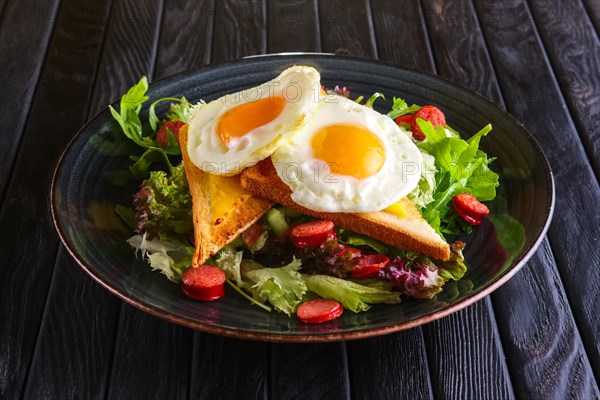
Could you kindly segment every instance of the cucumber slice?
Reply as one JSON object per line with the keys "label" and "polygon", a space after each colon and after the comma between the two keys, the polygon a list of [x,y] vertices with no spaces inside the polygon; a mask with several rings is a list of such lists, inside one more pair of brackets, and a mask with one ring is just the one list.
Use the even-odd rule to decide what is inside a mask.
{"label": "cucumber slice", "polygon": [[274,232],[277,237],[280,237],[285,234],[289,231],[289,226],[285,219],[284,213],[279,210],[275,208],[270,208],[272,209],[268,210],[265,216],[268,223]]}

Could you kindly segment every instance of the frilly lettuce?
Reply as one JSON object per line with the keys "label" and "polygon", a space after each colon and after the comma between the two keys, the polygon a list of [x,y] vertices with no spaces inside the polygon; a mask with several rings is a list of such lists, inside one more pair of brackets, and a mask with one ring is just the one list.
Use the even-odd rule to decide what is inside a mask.
{"label": "frilly lettuce", "polygon": [[170,280],[174,282],[180,282],[183,272],[191,266],[192,257],[194,253],[194,248],[183,243],[155,238],[149,240],[145,234],[143,235],[136,235],[127,240],[130,245],[136,249],[136,254],[139,250],[143,258],[147,260],[153,270],[158,270],[166,276]]}
{"label": "frilly lettuce", "polygon": [[134,205],[136,209],[137,229],[138,234],[148,233],[152,237],[157,236],[162,232],[171,232],[184,235],[193,230],[192,207],[192,198],[190,194],[183,164],[181,164],[173,168],[170,175],[162,171],[152,171],[149,178],[142,182],[141,189],[134,197]]}
{"label": "frilly lettuce", "polygon": [[243,276],[252,284],[248,288],[254,296],[262,301],[267,301],[278,310],[289,315],[295,312],[296,308],[300,303],[307,290],[307,287],[298,270],[302,267],[299,260],[294,259],[291,263],[283,267],[277,268],[265,268],[249,271]]}

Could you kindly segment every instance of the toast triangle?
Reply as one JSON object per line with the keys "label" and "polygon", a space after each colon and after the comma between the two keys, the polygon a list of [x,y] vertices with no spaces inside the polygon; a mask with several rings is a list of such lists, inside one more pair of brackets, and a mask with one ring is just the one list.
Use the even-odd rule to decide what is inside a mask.
{"label": "toast triangle", "polygon": [[238,237],[245,230],[262,216],[272,205],[271,201],[253,196],[243,191],[240,184],[240,175],[225,177],[209,174],[203,171],[191,162],[187,148],[188,126],[184,125],[179,132],[179,141],[182,152],[185,171],[193,201],[193,212],[194,238],[196,250],[193,259],[192,266],[197,267],[203,264],[215,253]]}

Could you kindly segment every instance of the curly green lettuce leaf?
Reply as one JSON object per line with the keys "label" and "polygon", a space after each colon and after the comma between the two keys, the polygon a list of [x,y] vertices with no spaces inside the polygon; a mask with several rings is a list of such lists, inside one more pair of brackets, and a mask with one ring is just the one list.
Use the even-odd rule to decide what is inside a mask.
{"label": "curly green lettuce leaf", "polygon": [[454,136],[448,136],[446,130],[441,125],[435,130],[430,122],[418,119],[418,124],[428,140],[418,143],[419,148],[434,157],[436,170],[435,176],[436,184],[436,190],[432,200],[422,211],[423,216],[432,227],[439,233],[459,234],[467,232],[469,227],[461,221],[457,214],[452,211],[450,203],[453,197],[461,193],[470,193],[481,201],[492,200],[496,195],[496,188],[498,184],[498,175],[491,170],[488,165],[494,160],[488,157],[483,151],[479,150],[480,139],[492,130],[489,124],[466,141]]}
{"label": "curly green lettuce leaf", "polygon": [[195,248],[186,243],[172,239],[168,240],[164,240],[157,238],[150,239],[145,235],[135,235],[126,241],[137,251],[141,252],[142,258],[146,260],[153,270],[158,270],[170,280],[177,283],[181,281],[181,277],[184,271],[190,267]]}
{"label": "curly green lettuce leaf", "polygon": [[262,301],[268,301],[277,310],[289,315],[293,314],[300,303],[307,290],[306,284],[298,271],[302,266],[299,260],[294,259],[291,263],[283,267],[277,268],[265,268],[252,270],[245,273],[244,278],[251,282],[251,286],[246,287],[255,297]]}
{"label": "curly green lettuce leaf", "polygon": [[137,227],[137,234],[147,233],[152,237],[158,236],[159,233],[170,232],[186,235],[193,230],[192,207],[192,197],[189,190],[184,168],[182,163],[173,169],[170,175],[162,171],[152,171],[149,178],[143,181],[140,189],[134,197],[134,205],[136,209]]}
{"label": "curly green lettuce leaf", "polygon": [[316,293],[321,297],[335,300],[341,303],[347,309],[356,313],[368,310],[371,304],[380,303],[387,303],[392,304],[400,302],[399,293],[390,291],[392,287],[382,288],[380,284],[372,286],[363,285],[347,280],[325,275],[303,275],[304,280],[309,291]]}
{"label": "curly green lettuce leaf", "polygon": [[225,273],[227,278],[233,281],[239,287],[244,286],[241,273],[241,266],[243,254],[243,251],[236,251],[236,249],[230,246],[226,246],[217,253],[214,259],[215,264]]}

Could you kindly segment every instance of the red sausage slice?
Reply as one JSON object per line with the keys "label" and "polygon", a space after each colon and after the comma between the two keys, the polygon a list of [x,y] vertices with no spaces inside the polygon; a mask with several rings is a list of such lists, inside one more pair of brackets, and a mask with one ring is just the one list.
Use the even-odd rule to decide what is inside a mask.
{"label": "red sausage slice", "polygon": [[326,322],[339,317],[343,311],[342,305],[337,301],[328,299],[316,298],[302,303],[298,308],[296,314],[301,321],[306,323],[315,324]]}
{"label": "red sausage slice", "polygon": [[380,270],[385,268],[389,263],[389,259],[387,256],[379,254],[371,254],[363,256],[358,264],[352,272],[352,277],[357,278],[370,278],[375,276]]}
{"label": "red sausage slice", "polygon": [[457,195],[452,199],[451,204],[457,214],[471,225],[476,225],[480,224],[484,216],[489,215],[489,210],[486,205],[478,201],[476,197],[467,193],[462,193]]}
{"label": "red sausage slice", "polygon": [[445,114],[438,108],[434,106],[428,105],[418,110],[414,115],[412,121],[412,127],[413,137],[418,140],[424,140],[426,137],[420,128],[418,124],[417,119],[421,119],[430,122],[435,130],[440,124],[443,128],[446,124]]}
{"label": "red sausage slice", "polygon": [[197,268],[190,268],[183,273],[182,278],[182,290],[188,297],[196,300],[207,301],[214,301],[224,296],[224,286],[226,279],[224,272],[215,266],[207,265],[203,265]]}
{"label": "red sausage slice", "polygon": [[314,221],[308,223],[302,224],[294,227],[291,232],[291,237],[293,242],[296,247],[301,248],[319,246],[327,240],[329,236],[335,236],[333,229],[335,224],[331,221]]}

